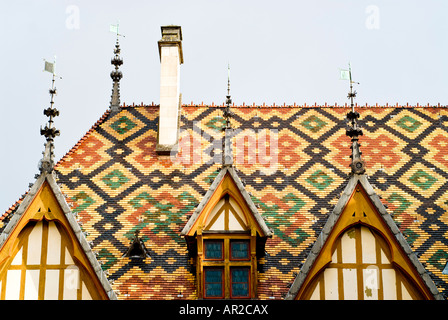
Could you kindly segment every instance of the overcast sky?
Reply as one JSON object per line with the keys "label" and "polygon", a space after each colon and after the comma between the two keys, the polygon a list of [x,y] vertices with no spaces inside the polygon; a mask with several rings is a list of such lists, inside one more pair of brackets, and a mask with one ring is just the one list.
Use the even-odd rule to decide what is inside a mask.
{"label": "overcast sky", "polygon": [[49,106],[51,74],[43,72],[43,58],[52,61],[56,55],[57,72],[63,79],[57,81],[58,94],[54,105],[61,111],[54,124],[62,133],[55,141],[57,161],[80,139],[109,107],[112,84],[110,75],[115,37],[109,30],[109,25],[120,21],[122,58],[121,103],[158,103],[160,66],[157,43],[161,39],[160,26],[173,24],[182,26],[184,63],[181,67],[181,90],[184,103],[224,103],[226,92],[228,62],[231,67],[232,97],[235,104],[282,104],[347,103],[347,82],[339,80],[339,68],[345,68],[351,62],[354,79],[360,82],[356,102],[363,104],[448,104],[448,0],[436,0],[302,1],[187,0],[139,1],[32,0],[24,1],[0,1],[0,55],[2,63],[0,81],[1,138],[0,143],[0,211],[4,211],[24,194],[38,170],[37,165],[42,156],[45,139],[39,132],[47,120],[42,111]]}

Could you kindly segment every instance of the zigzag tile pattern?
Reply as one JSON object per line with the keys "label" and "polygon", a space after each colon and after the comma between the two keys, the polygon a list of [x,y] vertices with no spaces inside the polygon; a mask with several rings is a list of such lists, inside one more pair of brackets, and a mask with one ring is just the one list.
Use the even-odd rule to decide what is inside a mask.
{"label": "zigzag tile pattern", "polygon": [[[158,121],[158,106],[123,106],[122,111],[114,115],[107,113],[56,166],[60,183],[94,248],[120,299],[196,299],[196,283],[193,259],[189,257],[185,241],[179,234],[219,171],[222,152],[222,107],[183,105],[181,117],[180,150],[176,156],[158,156],[155,151]],[[233,140],[234,161],[238,174],[274,235],[266,244],[267,255],[259,260],[259,299],[282,299],[294,279],[345,185],[349,172],[350,140],[345,136],[347,107],[291,106],[287,107],[233,106],[232,125],[236,134]],[[369,179],[395,221],[442,291],[448,294],[448,276],[441,273],[448,259],[448,113],[445,107],[364,107],[357,107],[364,133],[360,139],[362,156],[366,162]],[[151,257],[140,261],[123,257],[137,229]]]}

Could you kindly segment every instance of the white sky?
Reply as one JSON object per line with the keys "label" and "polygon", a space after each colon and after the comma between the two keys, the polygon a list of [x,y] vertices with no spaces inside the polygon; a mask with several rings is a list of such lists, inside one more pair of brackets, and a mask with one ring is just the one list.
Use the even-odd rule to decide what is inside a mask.
{"label": "white sky", "polygon": [[15,0],[0,2],[1,57],[0,96],[1,137],[0,142],[0,211],[5,210],[25,192],[38,171],[37,164],[42,155],[45,138],[38,132],[47,120],[42,111],[49,106],[51,74],[43,72],[43,59],[51,60],[57,55],[57,71],[64,79],[57,81],[58,95],[54,101],[61,114],[54,122],[62,135],[55,139],[57,161],[89,130],[109,106],[112,84],[110,75],[115,36],[109,32],[109,25],[120,21],[120,31],[126,36],[120,40],[124,64],[121,68],[124,76],[121,82],[121,102],[150,104],[159,102],[159,75],[160,69],[157,42],[161,37],[160,26],[174,24],[182,26],[184,63],[181,67],[181,90],[184,103],[224,103],[227,81],[227,63],[231,65],[231,94],[235,104],[282,104],[347,103],[348,82],[339,80],[339,68],[346,68],[350,60],[355,81],[359,81],[357,102],[361,104],[448,104],[448,86],[448,0],[397,1],[362,0],[344,1],[331,0],[323,1],[264,0],[152,1]]}

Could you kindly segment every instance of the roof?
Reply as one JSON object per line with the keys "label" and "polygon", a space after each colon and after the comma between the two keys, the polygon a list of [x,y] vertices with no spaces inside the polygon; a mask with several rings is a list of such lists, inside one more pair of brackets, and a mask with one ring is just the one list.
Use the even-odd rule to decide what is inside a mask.
{"label": "roof", "polygon": [[[183,105],[181,115],[181,150],[175,158],[156,155],[158,105],[122,105],[120,113],[112,114],[106,113],[98,122],[55,166],[62,191],[82,222],[82,228],[93,245],[119,299],[178,299],[178,293],[187,300],[196,298],[194,265],[181,232],[219,173],[222,148],[220,141],[223,122],[221,105]],[[266,243],[266,256],[259,260],[259,299],[284,298],[350,178],[350,139],[345,135],[347,106],[325,105],[233,106],[232,124],[236,132],[234,140],[234,167],[254,205],[273,235]],[[441,273],[448,258],[448,159],[445,152],[448,139],[448,112],[445,106],[376,106],[356,106],[364,133],[360,141],[370,183],[408,243],[442,292],[448,293],[448,275]],[[150,257],[139,260],[123,257],[137,229]],[[263,148],[267,145],[279,148]]]}

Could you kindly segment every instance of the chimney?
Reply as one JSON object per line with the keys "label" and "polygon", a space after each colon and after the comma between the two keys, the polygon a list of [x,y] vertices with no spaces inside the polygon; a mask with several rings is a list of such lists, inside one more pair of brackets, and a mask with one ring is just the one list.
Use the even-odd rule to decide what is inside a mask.
{"label": "chimney", "polygon": [[158,43],[161,66],[160,87],[159,127],[158,128],[158,142],[156,148],[158,154],[168,155],[173,151],[177,151],[181,97],[179,89],[180,79],[180,66],[183,62],[182,39],[181,26],[161,26],[162,39]]}

